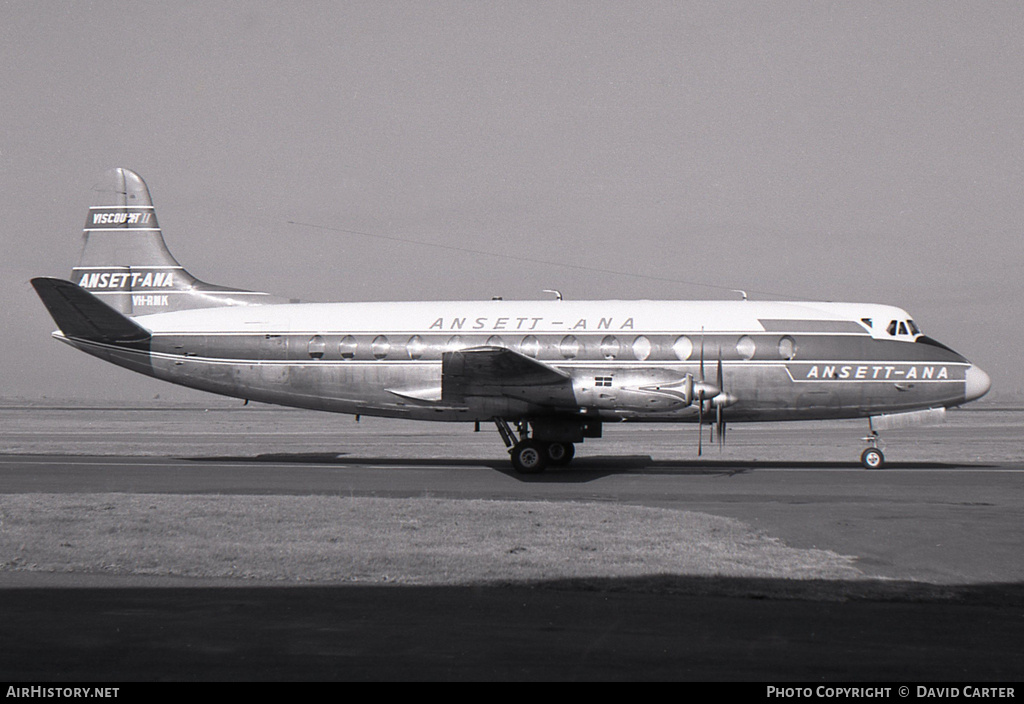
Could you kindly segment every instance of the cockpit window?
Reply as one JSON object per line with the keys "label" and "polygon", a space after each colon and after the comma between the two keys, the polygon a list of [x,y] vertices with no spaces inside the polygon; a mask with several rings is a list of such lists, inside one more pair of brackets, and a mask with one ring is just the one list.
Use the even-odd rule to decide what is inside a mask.
{"label": "cockpit window", "polygon": [[920,334],[920,331],[911,319],[903,321],[891,320],[886,329],[890,336],[915,336]]}

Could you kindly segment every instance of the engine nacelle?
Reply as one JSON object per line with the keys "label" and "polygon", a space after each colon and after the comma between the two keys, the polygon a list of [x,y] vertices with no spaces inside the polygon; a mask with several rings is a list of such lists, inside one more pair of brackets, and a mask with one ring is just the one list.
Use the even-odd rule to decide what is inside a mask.
{"label": "engine nacelle", "polygon": [[710,399],[720,394],[720,390],[713,385],[695,380],[692,374],[682,374],[671,370],[649,369],[621,370],[589,369],[575,371],[573,378],[573,392],[579,406],[601,410],[624,410],[642,413],[662,413],[690,406],[703,393],[703,398]]}

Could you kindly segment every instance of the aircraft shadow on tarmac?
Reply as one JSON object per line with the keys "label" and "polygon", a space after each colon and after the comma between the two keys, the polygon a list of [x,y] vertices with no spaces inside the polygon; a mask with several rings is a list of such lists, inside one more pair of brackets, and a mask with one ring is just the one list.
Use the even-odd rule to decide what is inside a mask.
{"label": "aircraft shadow on tarmac", "polygon": [[883,470],[866,470],[857,462],[786,461],[684,460],[657,460],[648,455],[630,455],[577,457],[569,467],[550,467],[540,474],[520,474],[514,471],[510,461],[490,458],[409,458],[348,456],[343,453],[323,452],[305,453],[268,453],[251,456],[215,456],[182,458],[194,462],[223,462],[272,463],[306,465],[329,465],[339,467],[369,466],[374,467],[436,468],[451,467],[486,467],[525,482],[547,482],[570,483],[585,482],[612,475],[627,474],[732,475],[772,469],[811,470],[843,470],[856,469],[865,471],[977,469],[990,467],[995,465],[954,463],[928,461],[888,463]]}

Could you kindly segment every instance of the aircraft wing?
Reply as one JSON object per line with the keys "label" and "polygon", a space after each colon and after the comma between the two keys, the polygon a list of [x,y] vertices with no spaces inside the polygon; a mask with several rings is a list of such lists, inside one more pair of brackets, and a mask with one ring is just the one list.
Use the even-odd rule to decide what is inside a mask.
{"label": "aircraft wing", "polygon": [[518,399],[546,406],[573,407],[577,406],[572,390],[571,378],[568,373],[511,350],[498,347],[476,347],[444,353],[442,359],[442,397],[446,402],[461,403],[466,401],[467,397],[504,397]]}

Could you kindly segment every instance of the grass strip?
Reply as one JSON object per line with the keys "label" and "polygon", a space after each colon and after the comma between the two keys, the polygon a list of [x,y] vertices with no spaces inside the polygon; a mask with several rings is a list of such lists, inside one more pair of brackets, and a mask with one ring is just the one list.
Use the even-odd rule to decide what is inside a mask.
{"label": "grass strip", "polygon": [[737,520],[704,514],[621,504],[313,496],[114,494],[29,494],[0,496],[0,570],[155,575],[324,583],[388,583],[430,585],[532,582],[545,580],[671,575],[774,578],[808,580],[863,579],[852,558],[824,550],[791,548]]}

